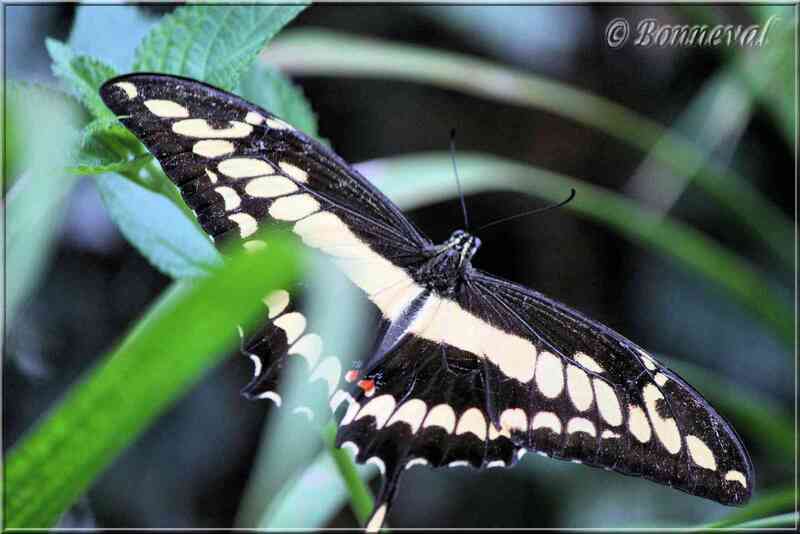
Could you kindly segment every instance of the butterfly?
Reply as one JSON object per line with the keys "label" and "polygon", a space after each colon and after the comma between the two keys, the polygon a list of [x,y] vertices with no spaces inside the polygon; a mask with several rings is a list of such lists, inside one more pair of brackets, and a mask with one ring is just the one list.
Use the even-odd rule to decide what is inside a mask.
{"label": "butterfly", "polygon": [[170,75],[135,73],[108,80],[99,91],[104,102],[157,159],[211,240],[234,239],[250,251],[266,246],[252,236],[263,223],[287,226],[306,246],[330,257],[357,289],[378,320],[370,355],[354,369],[326,352],[322,338],[312,331],[293,294],[281,289],[264,297],[268,315],[264,327],[247,341],[246,352],[255,363],[255,376],[242,392],[248,399],[269,398],[280,406],[279,379],[290,366],[300,366],[311,383],[318,384],[338,422],[336,445],[353,449],[358,463],[375,462],[384,476],[367,529],[376,532],[383,525],[404,471],[412,466],[493,468],[512,466],[528,451],[641,477],[728,505],[741,505],[750,498],[754,481],[753,465],[737,433],[694,388],[636,344],[611,329],[542,294],[472,267],[471,259],[480,246],[480,239],[459,229],[444,244],[433,244],[368,180],[328,148],[267,111],[235,95],[195,80]]}

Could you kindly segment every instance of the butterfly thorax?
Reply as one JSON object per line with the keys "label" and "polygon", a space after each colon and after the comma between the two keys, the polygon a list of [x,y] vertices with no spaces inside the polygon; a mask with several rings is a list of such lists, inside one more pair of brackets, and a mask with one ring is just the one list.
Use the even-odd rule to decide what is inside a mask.
{"label": "butterfly thorax", "polygon": [[440,295],[450,295],[455,292],[464,278],[464,274],[472,268],[471,260],[481,244],[480,239],[462,230],[456,230],[448,240],[441,244],[430,248],[428,258],[418,272],[423,284]]}

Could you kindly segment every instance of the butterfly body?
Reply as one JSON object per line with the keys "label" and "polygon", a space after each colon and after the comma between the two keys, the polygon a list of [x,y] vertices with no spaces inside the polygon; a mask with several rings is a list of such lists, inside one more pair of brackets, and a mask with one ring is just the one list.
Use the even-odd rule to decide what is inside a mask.
{"label": "butterfly body", "polygon": [[378,529],[388,513],[402,473],[412,466],[489,468],[512,466],[527,451],[639,476],[726,504],[742,504],[750,498],[755,475],[748,454],[732,427],[685,381],[621,334],[538,292],[474,268],[471,262],[481,240],[461,229],[440,245],[432,244],[376,187],[329,149],[263,109],[234,95],[194,80],[158,74],[131,74],[108,81],[100,91],[105,102],[154,154],[210,238],[239,240],[246,249],[265,246],[252,236],[262,222],[287,226],[305,245],[329,257],[359,291],[376,321],[372,351],[354,369],[327,350],[289,291],[280,290],[265,297],[267,312],[263,328],[246,341],[245,351],[255,364],[255,376],[243,393],[249,398],[283,402],[276,388],[288,367],[300,365],[339,422],[336,444],[355,450],[357,461],[377,464],[385,476],[368,528]]}

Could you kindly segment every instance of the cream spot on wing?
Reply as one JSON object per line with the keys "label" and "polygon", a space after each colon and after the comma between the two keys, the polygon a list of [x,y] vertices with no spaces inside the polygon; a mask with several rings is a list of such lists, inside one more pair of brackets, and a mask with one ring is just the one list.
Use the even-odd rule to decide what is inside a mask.
{"label": "cream spot on wing", "polygon": [[269,209],[269,215],[278,220],[291,221],[295,221],[306,217],[320,210],[320,204],[315,198],[308,194],[296,194],[289,196],[279,198],[273,202]]}
{"label": "cream spot on wing", "polygon": [[603,439],[616,439],[621,437],[621,435],[612,431],[608,430],[604,430],[601,435],[602,440]]}
{"label": "cream spot on wing", "polygon": [[509,429],[505,428],[501,429],[497,429],[493,423],[489,423],[489,433],[488,435],[490,440],[495,440],[500,437],[504,437],[511,440],[511,435]]}
{"label": "cream spot on wing", "polygon": [[261,114],[251,111],[246,114],[244,121],[248,123],[254,125],[259,125],[263,123],[265,119]]}
{"label": "cream spot on wing", "polygon": [[372,456],[367,460],[366,464],[371,464],[376,466],[381,474],[384,475],[386,471],[385,463],[377,456]]}
{"label": "cream spot on wing", "polygon": [[613,426],[618,426],[622,424],[623,418],[619,402],[616,394],[613,388],[605,381],[595,378],[593,381],[595,391],[597,398],[597,403],[600,414],[607,423]]}
{"label": "cream spot on wing", "polygon": [[395,320],[408,305],[423,289],[414,282],[404,269],[396,266],[375,252],[355,235],[339,217],[332,213],[323,211],[316,213],[297,222],[294,227],[294,232],[301,237],[305,244],[335,257],[345,256],[337,259],[337,264],[352,282],[364,291],[388,319]]}
{"label": "cream spot on wing", "polygon": [[213,172],[207,169],[205,169],[205,171],[209,179],[212,184],[216,184],[218,180],[218,176]]}
{"label": "cream spot on wing", "polygon": [[309,369],[313,369],[320,357],[323,349],[323,345],[321,337],[314,333],[310,333],[304,335],[295,342],[288,351],[288,354],[296,354],[302,356],[307,362]]}
{"label": "cream spot on wing", "polygon": [[500,421],[501,429],[508,432],[515,431],[527,432],[528,426],[528,421],[526,413],[521,408],[513,408],[507,409],[500,414]]}
{"label": "cream spot on wing", "polygon": [[268,245],[263,240],[253,239],[255,240],[250,240],[243,243],[244,248],[249,252],[255,252],[263,249]]}
{"label": "cream spot on wing", "polygon": [[216,192],[222,196],[224,202],[225,210],[227,211],[231,211],[239,207],[241,203],[241,199],[237,193],[233,188],[225,186],[220,186],[215,188],[215,192]]}
{"label": "cream spot on wing", "polygon": [[269,118],[267,121],[267,127],[274,129],[280,129],[293,130],[294,128],[290,125],[284,121],[279,119],[273,118]]}
{"label": "cream spot on wing", "polygon": [[172,126],[173,132],[184,136],[198,138],[240,138],[248,136],[254,130],[252,126],[243,122],[235,121],[229,121],[229,126],[217,129],[212,127],[205,119],[188,119],[175,122]]}
{"label": "cream spot on wing", "polygon": [[496,460],[494,461],[488,462],[487,467],[488,468],[492,468],[503,467],[507,466],[503,460]]}
{"label": "cream spot on wing", "polygon": [[567,432],[571,434],[574,433],[583,432],[588,434],[592,436],[596,436],[596,431],[595,426],[592,422],[587,419],[579,417],[576,417],[569,420],[567,427]]}
{"label": "cream spot on wing", "polygon": [[279,166],[285,174],[296,181],[305,183],[308,179],[308,175],[305,171],[294,165],[287,162],[280,162]]}
{"label": "cream spot on wing", "polygon": [[436,406],[430,410],[422,426],[425,428],[432,426],[438,426],[444,429],[448,434],[452,433],[455,427],[456,416],[452,408],[447,404],[442,403]]}
{"label": "cream spot on wing", "polygon": [[383,503],[375,512],[365,527],[365,531],[369,533],[378,532],[380,531],[384,521],[386,515],[387,505]]}
{"label": "cream spot on wing", "polygon": [[534,430],[541,428],[547,428],[556,434],[560,434],[562,429],[562,422],[554,412],[541,411],[536,414],[533,419],[531,425],[531,429]]}
{"label": "cream spot on wing", "polygon": [[340,423],[340,426],[345,426],[349,424],[354,418],[359,411],[360,407],[359,403],[354,401],[354,402],[350,403],[347,410]]}
{"label": "cream spot on wing", "polygon": [[428,465],[428,463],[427,459],[420,457],[411,460],[406,463],[405,468],[406,469],[408,469],[414,466],[418,465],[423,466]]}
{"label": "cream spot on wing", "polygon": [[370,415],[375,418],[375,424],[377,429],[382,428],[394,410],[396,403],[394,397],[388,394],[384,394],[374,398],[367,403],[356,416],[356,421]]}
{"label": "cream spot on wing", "polygon": [[357,456],[359,451],[359,447],[355,443],[351,441],[346,441],[341,444],[340,449],[346,450],[350,452],[353,459]]}
{"label": "cream spot on wing", "polygon": [[348,406],[355,403],[355,399],[347,392],[343,390],[337,390],[331,397],[329,404],[330,408],[332,412],[336,412],[342,402],[347,402]]}
{"label": "cream spot on wing", "polygon": [[272,176],[255,178],[249,181],[245,187],[245,192],[252,197],[261,198],[270,198],[282,196],[296,192],[300,188],[292,181],[277,174]]}
{"label": "cream spot on wing", "polygon": [[661,373],[657,373],[654,377],[654,381],[655,381],[657,385],[662,387],[666,384],[668,380],[667,376]]}
{"label": "cream spot on wing", "polygon": [[643,389],[643,396],[648,414],[657,436],[669,453],[676,454],[681,448],[681,436],[674,418],[663,418],[657,413],[656,406],[658,400],[663,399],[663,396],[657,387],[653,384],[647,384]]}
{"label": "cream spot on wing", "polygon": [[567,389],[571,400],[575,407],[580,411],[586,411],[592,404],[594,396],[592,392],[591,383],[587,374],[581,369],[572,365],[567,365]]}
{"label": "cream spot on wing", "polygon": [[183,106],[173,101],[167,100],[154,99],[150,100],[146,100],[144,103],[148,110],[159,117],[164,118],[185,118],[189,116],[188,110]]}
{"label": "cream spot on wing", "polygon": [[262,301],[268,308],[268,318],[273,319],[282,313],[287,307],[290,301],[290,294],[285,290],[276,290],[267,295]]}
{"label": "cream spot on wing", "polygon": [[408,424],[411,428],[411,434],[416,433],[420,427],[427,412],[427,407],[425,402],[419,399],[412,399],[401,405],[388,421],[387,426],[390,426],[396,422],[400,421]]}
{"label": "cream spot on wing", "polygon": [[478,437],[481,440],[485,440],[487,433],[487,424],[482,412],[477,408],[473,407],[465,411],[461,416],[455,431],[456,436],[466,433],[471,433]]}
{"label": "cream spot on wing", "polygon": [[710,448],[699,438],[693,435],[688,435],[686,438],[686,442],[690,456],[695,464],[705,469],[715,471],[717,468],[715,457]]}
{"label": "cream spot on wing", "polygon": [[255,233],[258,227],[258,224],[255,218],[248,214],[244,213],[236,213],[228,216],[228,219],[235,223],[239,226],[240,235],[243,239]]}
{"label": "cream spot on wing", "polygon": [[654,360],[650,355],[639,349],[636,349],[639,353],[643,361],[644,366],[650,371],[656,370],[657,367]]}
{"label": "cream spot on wing", "polygon": [[282,403],[282,399],[280,395],[275,392],[271,391],[267,391],[260,394],[255,398],[262,399],[268,399],[273,401],[277,407],[280,407]]}
{"label": "cream spot on wing", "polygon": [[258,356],[252,354],[248,354],[251,360],[254,364],[254,377],[256,377],[260,375],[262,368],[263,364]]}
{"label": "cream spot on wing", "polygon": [[645,443],[649,441],[651,436],[651,428],[646,416],[641,407],[634,405],[629,405],[629,414],[628,425],[631,432],[638,441]]}
{"label": "cream spot on wing", "polygon": [[606,371],[599,364],[593,358],[582,352],[577,352],[574,356],[575,361],[588,370],[597,373],[602,373]]}
{"label": "cream spot on wing", "polygon": [[272,174],[273,170],[271,166],[265,161],[251,158],[235,157],[237,158],[230,158],[219,163],[217,169],[222,173],[232,178],[238,178],[253,177]]}
{"label": "cream spot on wing", "polygon": [[729,470],[725,476],[725,480],[730,481],[735,481],[741,484],[745,488],[747,488],[747,483],[745,475],[741,472],[737,470]]}
{"label": "cream spot on wing", "polygon": [[309,407],[303,406],[295,407],[292,413],[305,416],[309,422],[314,422],[314,413]]}
{"label": "cream spot on wing", "polygon": [[304,331],[306,327],[306,319],[300,312],[289,312],[291,313],[284,314],[274,320],[274,325],[284,330],[289,344],[294,343]]}
{"label": "cream spot on wing", "polygon": [[543,395],[549,398],[554,398],[559,396],[563,389],[564,385],[563,366],[560,358],[546,351],[542,351],[538,356],[535,379],[537,387]]}
{"label": "cream spot on wing", "polygon": [[113,85],[122,89],[125,93],[128,99],[132,99],[138,96],[138,92],[134,84],[127,82],[118,82]]}
{"label": "cream spot on wing", "polygon": [[235,148],[232,142],[221,140],[202,140],[194,143],[192,150],[195,154],[208,158],[215,158],[234,152]]}
{"label": "cream spot on wing", "polygon": [[528,382],[533,378],[537,355],[535,347],[527,340],[510,334],[484,321],[461,308],[459,304],[449,299],[444,299],[432,294],[425,302],[409,327],[410,332],[437,343],[447,343],[466,352],[470,352],[481,358],[486,358],[499,367],[504,374],[523,382]]}

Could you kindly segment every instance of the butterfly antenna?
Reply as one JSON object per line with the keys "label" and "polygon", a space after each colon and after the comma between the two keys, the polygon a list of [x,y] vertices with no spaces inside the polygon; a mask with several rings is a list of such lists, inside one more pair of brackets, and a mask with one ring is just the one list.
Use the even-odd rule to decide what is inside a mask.
{"label": "butterfly antenna", "polygon": [[489,227],[518,218],[541,213],[564,206],[574,199],[576,192],[574,188],[572,188],[568,198],[556,204],[524,212],[496,220],[480,227],[476,231],[480,231]]}
{"label": "butterfly antenna", "polygon": [[469,225],[465,201],[457,169],[455,154],[455,129],[453,128],[450,133],[450,154],[459,195],[461,205],[465,224],[465,230],[469,230]]}

